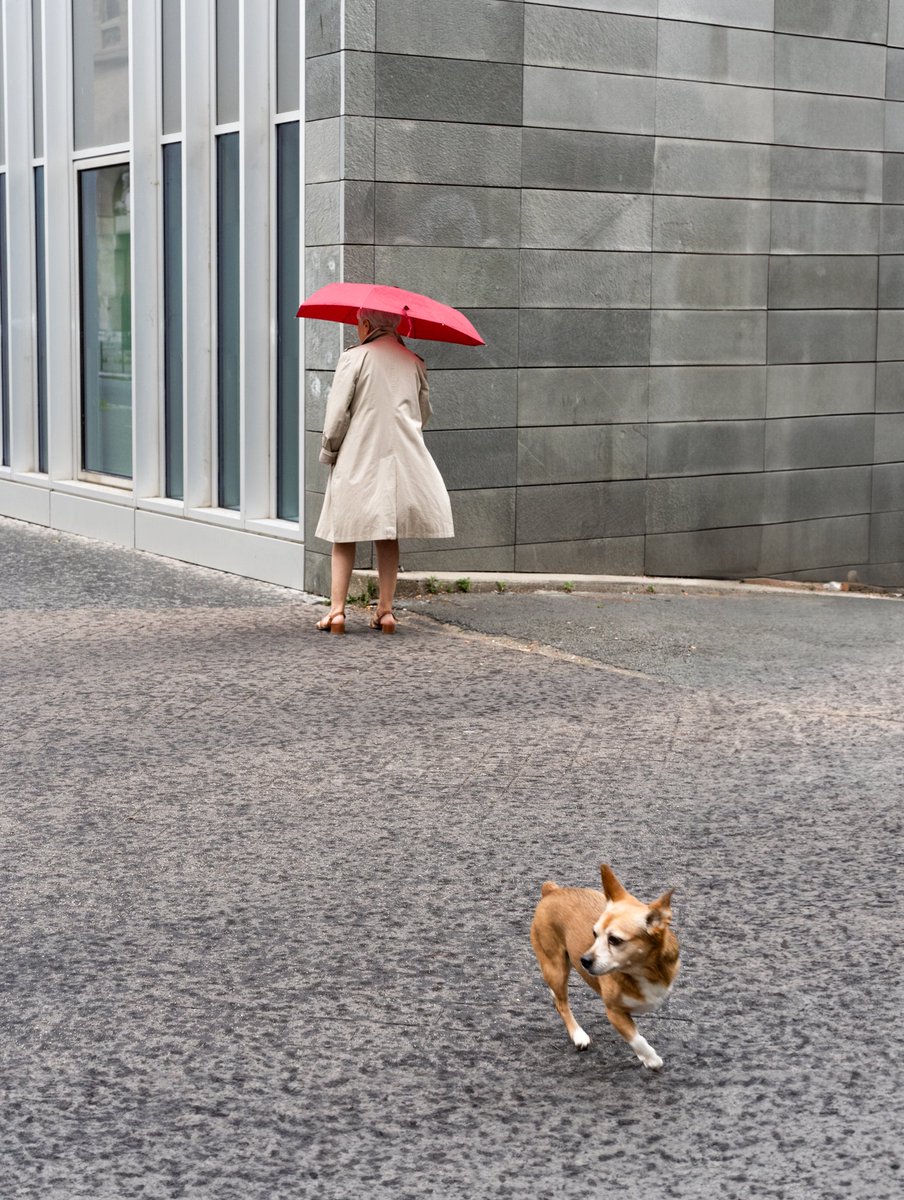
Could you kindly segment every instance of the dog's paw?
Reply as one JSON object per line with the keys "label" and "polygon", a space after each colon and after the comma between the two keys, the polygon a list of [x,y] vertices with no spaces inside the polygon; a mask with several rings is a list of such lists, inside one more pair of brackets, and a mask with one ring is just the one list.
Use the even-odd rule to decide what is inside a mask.
{"label": "dog's paw", "polygon": [[572,1034],[572,1042],[579,1051],[586,1050],[591,1043],[591,1037],[580,1027]]}
{"label": "dog's paw", "polygon": [[631,1047],[634,1051],[644,1067],[653,1070],[659,1070],[663,1065],[663,1061],[651,1045],[638,1033],[630,1042]]}
{"label": "dog's paw", "polygon": [[646,1068],[656,1071],[660,1070],[663,1065],[663,1059],[654,1052],[648,1057],[641,1058],[642,1065]]}

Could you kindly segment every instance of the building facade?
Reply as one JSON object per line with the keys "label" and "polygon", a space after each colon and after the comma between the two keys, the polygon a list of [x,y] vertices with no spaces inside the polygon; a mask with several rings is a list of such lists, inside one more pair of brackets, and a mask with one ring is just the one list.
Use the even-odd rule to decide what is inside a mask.
{"label": "building facade", "polygon": [[312,537],[326,478],[316,454],[330,374],[350,330],[293,319],[299,297],[334,279],[376,280],[427,292],[466,311],[488,343],[480,350],[424,343],[435,415],[427,440],[452,493],[456,539],[402,546],[408,569],[842,578],[893,586],[904,581],[904,0],[307,0],[3,0],[1,220],[2,436],[0,512],[293,586],[327,591],[328,547]]}

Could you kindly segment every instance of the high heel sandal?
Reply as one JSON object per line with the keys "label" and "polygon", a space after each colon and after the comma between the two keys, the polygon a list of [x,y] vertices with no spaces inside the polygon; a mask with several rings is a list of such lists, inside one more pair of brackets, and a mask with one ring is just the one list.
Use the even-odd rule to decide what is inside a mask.
{"label": "high heel sandal", "polygon": [[382,614],[376,613],[370,623],[370,628],[385,634],[395,634],[396,622],[394,615],[390,610]]}
{"label": "high heel sandal", "polygon": [[316,627],[319,631],[342,635],[345,633],[345,613],[332,613],[316,623]]}

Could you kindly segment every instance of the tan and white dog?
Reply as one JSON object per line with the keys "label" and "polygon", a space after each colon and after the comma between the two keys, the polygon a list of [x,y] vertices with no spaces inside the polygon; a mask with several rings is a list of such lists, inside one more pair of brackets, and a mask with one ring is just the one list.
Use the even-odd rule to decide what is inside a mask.
{"label": "tan and white dog", "polygon": [[610,1023],[628,1043],[646,1068],[660,1069],[664,1062],[637,1029],[634,1017],[656,1010],[667,996],[679,970],[678,942],[670,927],[672,891],[666,892],[649,906],[628,893],[607,865],[601,867],[603,892],[580,888],[563,888],[550,881],[544,883],[529,934],[542,974],[553,994],[555,1005],[575,1046],[581,1051],[589,1046],[590,1038],[573,1016],[568,1001],[569,972],[573,967],[602,999]]}

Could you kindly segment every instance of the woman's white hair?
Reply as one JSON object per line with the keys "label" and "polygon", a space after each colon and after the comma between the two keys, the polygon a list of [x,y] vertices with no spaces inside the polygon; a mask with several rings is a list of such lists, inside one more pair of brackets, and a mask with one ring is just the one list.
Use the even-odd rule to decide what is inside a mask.
{"label": "woman's white hair", "polygon": [[394,314],[366,308],[360,308],[357,313],[357,319],[359,323],[366,321],[370,324],[372,330],[386,329],[394,333],[402,319],[400,314]]}

